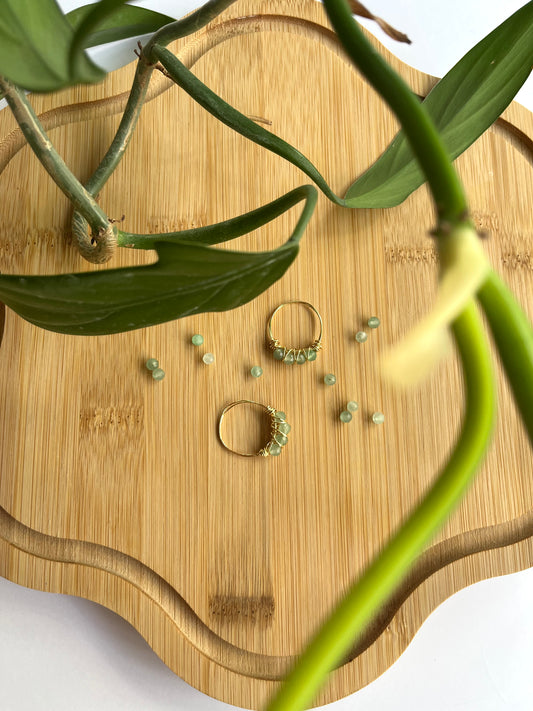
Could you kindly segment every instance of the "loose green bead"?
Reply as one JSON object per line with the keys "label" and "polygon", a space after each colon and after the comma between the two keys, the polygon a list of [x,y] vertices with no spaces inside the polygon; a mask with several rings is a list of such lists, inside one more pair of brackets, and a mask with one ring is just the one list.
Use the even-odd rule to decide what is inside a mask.
{"label": "loose green bead", "polygon": [[290,365],[294,364],[295,360],[294,353],[290,352],[286,354],[283,360],[283,362],[289,365]]}
{"label": "loose green bead", "polygon": [[306,358],[305,354],[301,351],[299,351],[296,356],[296,363],[301,365],[302,364],[306,363]]}
{"label": "loose green bead", "polygon": [[283,348],[277,348],[273,351],[273,355],[274,359],[281,361],[284,359],[285,355],[285,349]]}
{"label": "loose green bead", "polygon": [[369,328],[374,329],[378,328],[380,324],[380,319],[376,317],[372,317],[368,319],[367,324]]}
{"label": "loose green bead", "polygon": [[154,380],[158,381],[162,380],[165,376],[165,374],[164,370],[158,367],[152,371],[152,376]]}
{"label": "loose green bead", "polygon": [[365,343],[368,337],[365,331],[358,331],[355,336],[355,340],[359,343]]}
{"label": "loose green bead", "polygon": [[350,423],[352,419],[352,415],[349,411],[345,410],[347,411],[342,411],[340,414],[340,418],[341,422],[346,423]]}
{"label": "loose green bead", "polygon": [[279,420],[284,421],[286,420],[286,416],[285,412],[281,411],[276,411],[275,414],[275,418]]}
{"label": "loose green bead", "polygon": [[275,442],[271,441],[268,445],[268,450],[270,455],[275,456],[279,456],[282,450],[281,446]]}
{"label": "loose green bead", "polygon": [[329,386],[335,385],[336,381],[336,376],[333,374],[329,373],[324,376],[324,383]]}
{"label": "loose green bead", "polygon": [[291,430],[291,426],[287,423],[283,422],[277,425],[277,430],[281,433],[285,435],[289,434]]}
{"label": "loose green bead", "polygon": [[215,359],[214,355],[211,353],[205,353],[202,358],[204,364],[209,365],[213,363],[214,363]]}
{"label": "loose green bead", "polygon": [[285,435],[279,432],[278,432],[274,434],[274,439],[280,446],[284,446],[286,445],[288,441],[288,437]]}
{"label": "loose green bead", "polygon": [[146,361],[146,368],[151,371],[153,371],[159,367],[159,362],[156,358],[151,358]]}
{"label": "loose green bead", "polygon": [[385,419],[384,414],[380,412],[374,412],[372,416],[372,420],[374,424],[383,424]]}
{"label": "loose green bead", "polygon": [[194,346],[199,346],[203,345],[204,341],[204,337],[200,334],[196,334],[192,336],[191,341]]}
{"label": "loose green bead", "polygon": [[311,362],[316,360],[317,356],[317,351],[311,348],[310,348],[305,351],[305,355],[307,359],[307,360]]}
{"label": "loose green bead", "polygon": [[355,401],[351,401],[347,403],[347,410],[352,413],[356,412],[358,409],[358,403]]}
{"label": "loose green bead", "polygon": [[250,371],[252,377],[257,378],[261,377],[263,373],[263,369],[259,366],[253,366]]}

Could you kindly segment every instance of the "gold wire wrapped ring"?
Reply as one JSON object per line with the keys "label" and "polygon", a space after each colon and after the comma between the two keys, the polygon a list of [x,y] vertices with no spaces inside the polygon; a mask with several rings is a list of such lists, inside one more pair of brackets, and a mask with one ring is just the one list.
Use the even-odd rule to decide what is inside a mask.
{"label": "gold wire wrapped ring", "polygon": [[[278,411],[269,405],[265,405],[251,400],[239,400],[226,406],[222,412],[219,421],[218,434],[222,445],[231,452],[238,455],[247,457],[260,456],[264,457],[271,456],[278,456],[288,441],[288,435],[291,429],[290,425],[286,421],[286,416],[284,412]],[[270,440],[257,452],[249,453],[235,450],[228,445],[224,440],[222,434],[222,423],[224,418],[228,411],[237,406],[243,404],[248,404],[255,405],[263,409],[270,417]]]}
{"label": "gold wire wrapped ring", "polygon": [[[267,325],[267,344],[270,350],[273,351],[273,357],[278,360],[290,365],[296,363],[301,365],[307,362],[316,360],[318,351],[322,348],[323,324],[321,316],[315,307],[308,302],[297,300],[283,303],[277,307],[271,315]],[[275,316],[281,309],[290,304],[301,304],[314,313],[318,320],[320,329],[318,337],[313,342],[310,346],[302,348],[286,347],[280,344],[280,341],[273,336],[272,327],[272,323]]]}

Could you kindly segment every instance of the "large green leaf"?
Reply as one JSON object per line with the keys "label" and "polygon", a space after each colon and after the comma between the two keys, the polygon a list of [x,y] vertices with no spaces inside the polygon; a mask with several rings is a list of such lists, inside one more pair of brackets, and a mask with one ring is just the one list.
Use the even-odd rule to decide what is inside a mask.
{"label": "large green leaf", "polygon": [[74,31],[54,0],[0,0],[0,73],[14,83],[28,90],[43,92],[53,91],[78,83],[94,83],[104,78],[105,72],[94,64],[85,53],[79,52],[74,69],[70,67],[69,56]]}
{"label": "large green leaf", "polygon": [[[30,322],[45,329],[75,335],[98,335],[121,332],[162,323],[195,313],[233,309],[253,299],[281,277],[297,256],[301,236],[316,204],[317,192],[313,186],[302,186],[262,208],[224,223],[221,235],[215,237],[215,226],[210,230],[197,231],[197,241],[191,241],[194,237],[193,231],[186,231],[187,241],[180,240],[180,234],[163,236],[169,241],[147,245],[156,248],[159,260],[152,265],[52,276],[30,276],[0,275],[0,300]],[[237,252],[213,248],[208,245],[228,240],[242,232],[251,214],[253,226],[264,224],[304,199],[305,206],[290,238],[280,248],[265,252]]]}
{"label": "large green leaf", "polygon": [[[155,32],[166,24],[173,22],[174,18],[154,11],[135,6],[127,5],[114,9],[113,13],[105,17],[100,23],[97,28],[85,34],[83,42],[85,48],[104,44],[118,40],[125,39]],[[93,3],[71,11],[66,16],[72,27],[76,30],[81,26],[93,9],[95,4]]]}
{"label": "large green leaf", "polygon": [[[470,146],[502,113],[530,74],[533,63],[533,2],[529,2],[487,36],[463,57],[433,89],[423,102],[441,135],[450,155],[454,159]],[[359,178],[351,185],[346,194],[346,205],[350,207],[391,207],[399,204],[425,181],[404,134],[400,132],[379,159]]]}

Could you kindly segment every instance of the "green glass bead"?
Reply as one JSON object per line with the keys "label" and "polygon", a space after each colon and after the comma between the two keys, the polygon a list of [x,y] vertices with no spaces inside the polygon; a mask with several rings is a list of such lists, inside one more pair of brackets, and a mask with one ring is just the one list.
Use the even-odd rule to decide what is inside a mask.
{"label": "green glass bead", "polygon": [[291,430],[291,426],[287,423],[285,422],[281,422],[281,423],[277,425],[277,430],[281,433],[285,435],[289,434]]}
{"label": "green glass bead", "polygon": [[285,435],[281,433],[278,432],[274,434],[274,438],[275,442],[281,446],[285,446],[286,445],[288,441],[288,437]]}
{"label": "green glass bead", "polygon": [[317,351],[311,348],[310,348],[306,350],[305,355],[307,359],[307,360],[311,362],[316,360],[317,356]]}
{"label": "green glass bead", "polygon": [[202,358],[204,364],[209,365],[213,363],[214,363],[215,359],[214,355],[211,353],[205,353]]}
{"label": "green glass bead", "polygon": [[298,351],[297,355],[296,356],[296,363],[301,365],[302,364],[306,363],[306,359],[307,360],[305,355],[302,351]]}
{"label": "green glass bead", "polygon": [[285,355],[283,362],[289,365],[290,365],[294,364],[295,360],[294,352],[290,352]]}
{"label": "green glass bead", "polygon": [[283,360],[285,356],[285,349],[283,348],[276,348],[273,352],[273,357],[277,360]]}
{"label": "green glass bead", "polygon": [[352,419],[352,415],[349,411],[345,410],[347,411],[342,411],[340,414],[340,418],[341,422],[346,423],[350,423]]}
{"label": "green glass bead", "polygon": [[152,371],[152,376],[154,380],[158,381],[162,380],[165,376],[165,374],[164,370],[158,367]]}
{"label": "green glass bead", "polygon": [[384,414],[380,412],[374,412],[372,416],[372,420],[374,424],[383,424],[385,419]]}
{"label": "green glass bead", "polygon": [[276,411],[275,414],[275,418],[279,420],[284,421],[286,420],[286,416],[285,412],[281,411]]}
{"label": "green glass bead", "polygon": [[271,441],[268,445],[268,450],[270,455],[275,456],[279,456],[282,450],[281,446],[275,442]]}
{"label": "green glass bead", "polygon": [[250,371],[251,375],[255,378],[260,378],[263,373],[263,369],[259,366],[253,366]]}
{"label": "green glass bead", "polygon": [[151,358],[146,361],[146,368],[151,371],[155,370],[159,367],[159,363],[157,359],[153,358]]}
{"label": "green glass bead", "polygon": [[352,413],[356,412],[358,410],[359,406],[357,402],[355,401],[351,401],[347,403],[347,410]]}
{"label": "green glass bead", "polygon": [[378,328],[380,324],[380,319],[376,317],[372,317],[368,319],[367,324],[369,328],[374,329]]}
{"label": "green glass bead", "polygon": [[355,340],[359,343],[363,343],[367,341],[368,335],[363,331],[358,331],[355,336]]}
{"label": "green glass bead", "polygon": [[336,376],[333,374],[329,373],[324,376],[324,383],[329,386],[335,385],[336,381]]}
{"label": "green glass bead", "polygon": [[194,346],[199,346],[203,345],[204,341],[204,337],[200,334],[196,334],[192,336],[191,341]]}

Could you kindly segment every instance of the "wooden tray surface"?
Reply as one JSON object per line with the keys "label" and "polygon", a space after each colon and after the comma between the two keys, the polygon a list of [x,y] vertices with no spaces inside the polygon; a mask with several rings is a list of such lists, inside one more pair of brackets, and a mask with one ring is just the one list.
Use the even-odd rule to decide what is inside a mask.
{"label": "wooden tray surface", "polygon": [[[191,684],[216,698],[252,709],[261,705],[323,616],[422,496],[451,447],[460,422],[462,398],[456,358],[450,357],[416,391],[398,392],[379,378],[378,357],[427,311],[435,291],[437,259],[427,232],[434,218],[425,186],[395,210],[344,210],[321,197],[295,263],[280,281],[253,302],[229,313],[198,315],[159,327],[106,337],[70,337],[37,330],[7,309],[0,353],[0,465],[0,575],[28,587],[83,596],[110,607],[134,625],[169,667]],[[179,58],[225,99],[297,147],[313,161],[339,193],[382,152],[398,129],[394,118],[346,60],[317,2],[239,2],[208,28],[176,44]],[[254,208],[309,180],[298,169],[231,132],[158,74],[128,154],[100,196],[100,205],[130,231],[153,232],[210,224]],[[480,579],[520,570],[533,564],[532,461],[527,439],[502,377],[498,425],[492,449],[469,494],[350,660],[333,674],[317,702],[332,702],[370,682],[397,659],[428,614],[449,595]],[[532,206],[533,117],[515,104],[457,163],[478,225],[492,234],[485,244],[493,262],[533,318]],[[69,205],[27,148],[20,149],[1,175],[0,270],[6,273],[53,273],[97,269],[79,258],[69,236]],[[131,65],[111,74],[103,84],[31,99],[61,153],[81,180],[90,176],[112,137],[135,67]],[[224,405],[246,397],[284,410],[293,429],[281,457],[247,459],[228,454],[217,439],[217,422]],[[275,362],[265,347],[265,326],[274,307],[293,298],[312,302],[323,316],[325,346],[315,363],[291,367]],[[268,226],[236,241],[235,249],[269,250],[286,240],[299,215],[297,207]],[[289,308],[278,321],[281,339],[313,341],[316,326],[304,309]],[[257,442],[257,418],[234,409],[227,423],[243,447]],[[0,113],[0,161],[14,154],[21,140],[8,110]],[[425,95],[435,80],[392,60],[417,93]],[[150,263],[155,255],[121,249],[109,266]],[[373,314],[383,323],[361,346],[353,336]],[[167,373],[164,381],[155,384],[142,364],[156,356]],[[349,426],[338,421],[339,411],[353,398],[361,405]],[[369,418],[376,409],[385,413],[385,425],[374,426]],[[192,333],[204,334],[205,347],[191,346]],[[334,388],[322,384],[328,371],[338,376]],[[200,356],[213,351],[217,362],[206,367]],[[248,372],[257,363],[265,373],[256,381]]]}

